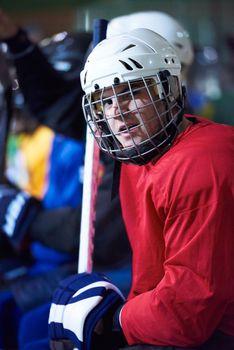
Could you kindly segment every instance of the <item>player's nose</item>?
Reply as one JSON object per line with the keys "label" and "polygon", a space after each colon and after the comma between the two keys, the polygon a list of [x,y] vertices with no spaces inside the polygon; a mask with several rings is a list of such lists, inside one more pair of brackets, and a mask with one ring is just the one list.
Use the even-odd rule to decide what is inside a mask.
{"label": "player's nose", "polygon": [[122,115],[128,111],[129,111],[129,101],[122,98],[117,98],[119,99],[114,98],[112,102],[112,107],[113,115],[117,117]]}

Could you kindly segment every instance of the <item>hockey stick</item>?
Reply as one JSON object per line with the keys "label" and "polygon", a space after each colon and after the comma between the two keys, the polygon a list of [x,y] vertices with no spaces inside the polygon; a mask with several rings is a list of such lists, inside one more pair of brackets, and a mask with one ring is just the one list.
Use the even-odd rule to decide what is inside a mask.
{"label": "hockey stick", "polygon": [[3,92],[3,93],[5,100],[6,101],[3,101],[2,109],[0,110],[1,114],[0,119],[0,151],[1,149],[0,156],[0,182],[3,183],[6,181],[5,174],[6,151],[7,145],[7,139],[9,131],[10,123],[10,108],[11,90],[9,89]]}
{"label": "hockey stick", "polygon": [[[82,200],[81,226],[80,233],[79,259],[78,264],[78,273],[87,272],[91,272],[93,263],[92,260],[93,248],[93,242],[95,231],[94,225],[95,221],[96,201],[98,182],[99,151],[98,146],[89,128],[87,128],[84,170],[83,195]],[[95,46],[106,37],[107,21],[103,19],[95,19],[93,25],[93,48]]]}
{"label": "hockey stick", "polygon": [[11,82],[10,77],[8,71],[8,66],[0,45],[0,87],[1,91],[0,102],[0,183],[6,182],[5,173],[5,168],[7,141],[10,126],[11,108],[11,97],[12,93]]}

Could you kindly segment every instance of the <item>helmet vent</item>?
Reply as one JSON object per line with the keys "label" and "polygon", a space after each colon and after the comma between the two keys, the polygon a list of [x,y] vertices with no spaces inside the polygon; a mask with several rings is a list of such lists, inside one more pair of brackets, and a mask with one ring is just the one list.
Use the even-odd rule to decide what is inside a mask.
{"label": "helmet vent", "polygon": [[131,58],[127,58],[136,66],[136,68],[142,69],[143,67],[140,63]]}
{"label": "helmet vent", "polygon": [[128,70],[132,71],[133,69],[127,62],[120,60],[119,59],[120,64],[121,62],[123,66]]}
{"label": "helmet vent", "polygon": [[182,49],[183,49],[183,45],[180,43],[175,42],[173,43],[177,48]]}
{"label": "helmet vent", "polygon": [[122,50],[121,52],[128,50],[136,46],[137,45],[131,44],[129,45]]}

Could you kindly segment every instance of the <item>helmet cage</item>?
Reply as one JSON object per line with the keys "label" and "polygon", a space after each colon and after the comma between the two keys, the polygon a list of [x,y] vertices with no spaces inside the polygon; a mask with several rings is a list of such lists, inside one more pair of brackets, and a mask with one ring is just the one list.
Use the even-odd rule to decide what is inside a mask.
{"label": "helmet cage", "polygon": [[[178,132],[178,126],[180,122],[183,109],[182,96],[178,77],[170,75],[169,71],[161,71],[157,74],[134,80],[128,80],[127,82],[114,84],[87,94],[83,98],[83,108],[86,121],[101,150],[109,154],[110,156],[119,161],[141,165],[158,158],[169,149]],[[117,118],[121,120],[122,126],[119,131],[113,132],[110,124],[112,118]],[[128,134],[129,139],[131,139],[131,145],[123,146],[118,139],[122,133]],[[140,107],[137,102],[137,96],[143,92],[148,98],[147,103]],[[132,135],[139,130],[144,130],[145,138],[138,142]],[[146,107],[153,108],[153,115],[146,120],[143,115]],[[115,114],[108,113],[109,105],[114,100],[117,106]],[[136,115],[137,121],[136,125],[132,125],[128,123],[128,116]],[[131,101],[131,108],[122,108],[124,101]],[[154,132],[150,131],[150,124],[155,123],[157,127]]]}

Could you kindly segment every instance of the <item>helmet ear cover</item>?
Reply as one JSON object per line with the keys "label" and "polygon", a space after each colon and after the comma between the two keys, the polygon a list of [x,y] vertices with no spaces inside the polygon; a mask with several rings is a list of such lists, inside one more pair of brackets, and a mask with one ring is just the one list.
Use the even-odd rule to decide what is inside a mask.
{"label": "helmet ear cover", "polygon": [[159,77],[164,91],[163,94],[165,94],[165,96],[169,96],[170,99],[173,99],[174,96],[174,98],[183,109],[183,100],[185,96],[184,91],[184,87],[181,88],[183,89],[180,89],[179,84],[177,77],[171,75],[169,71],[167,70],[163,70],[165,71],[160,71],[158,74]]}
{"label": "helmet ear cover", "polygon": [[[178,130],[177,129],[178,125],[181,123],[183,116],[184,111],[185,87],[183,86],[180,88],[179,82],[176,76],[172,76],[168,70],[163,70],[158,73],[158,75],[160,79],[163,90],[162,95],[164,96],[164,100],[162,97],[162,102],[164,102],[167,107],[168,110],[170,110],[170,105],[173,105],[175,101],[176,101],[178,105],[181,109],[180,113],[178,113],[177,118],[174,119],[174,123],[169,123],[167,127],[166,128],[167,132],[172,136],[168,139],[168,144],[172,141],[174,137]],[[170,116],[168,114],[168,120],[170,120]]]}
{"label": "helmet ear cover", "polygon": [[158,74],[162,84],[164,91],[165,95],[168,95],[169,93],[169,84],[168,77],[170,76],[170,72],[167,70],[163,70],[165,71],[160,71]]}

